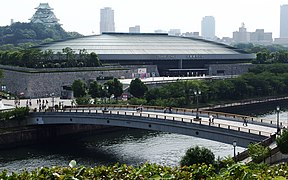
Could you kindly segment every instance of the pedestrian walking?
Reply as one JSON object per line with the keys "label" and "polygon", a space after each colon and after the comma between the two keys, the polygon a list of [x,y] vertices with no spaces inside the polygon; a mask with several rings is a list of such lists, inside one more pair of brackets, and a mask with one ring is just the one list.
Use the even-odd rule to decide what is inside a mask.
{"label": "pedestrian walking", "polygon": [[246,117],[243,117],[243,126],[248,126],[248,119],[247,121]]}

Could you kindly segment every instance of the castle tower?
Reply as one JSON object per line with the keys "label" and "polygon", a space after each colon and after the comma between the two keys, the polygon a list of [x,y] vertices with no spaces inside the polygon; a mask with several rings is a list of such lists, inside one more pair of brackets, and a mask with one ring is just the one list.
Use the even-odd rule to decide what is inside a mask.
{"label": "castle tower", "polygon": [[31,23],[41,23],[47,25],[47,26],[60,25],[59,22],[58,24],[59,19],[57,19],[52,10],[54,9],[50,7],[48,3],[40,3],[40,4],[36,9],[35,7],[36,11],[35,13],[31,19],[29,19]]}

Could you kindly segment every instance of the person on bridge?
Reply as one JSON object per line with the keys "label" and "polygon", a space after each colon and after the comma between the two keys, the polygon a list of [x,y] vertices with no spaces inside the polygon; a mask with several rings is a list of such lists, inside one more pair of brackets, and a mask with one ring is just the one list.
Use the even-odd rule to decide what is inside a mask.
{"label": "person on bridge", "polygon": [[247,121],[246,117],[243,117],[243,126],[248,126],[248,119]]}

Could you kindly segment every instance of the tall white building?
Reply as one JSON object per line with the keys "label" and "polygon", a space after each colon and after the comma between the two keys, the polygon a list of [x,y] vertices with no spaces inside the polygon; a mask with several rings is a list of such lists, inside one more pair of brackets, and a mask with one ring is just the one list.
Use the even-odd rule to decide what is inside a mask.
{"label": "tall white building", "polygon": [[100,33],[105,32],[115,32],[114,14],[114,9],[113,11],[110,7],[106,7],[103,9],[101,9],[100,14]]}
{"label": "tall white building", "polygon": [[206,39],[215,39],[215,20],[213,16],[207,16],[203,17],[203,18],[201,22],[201,36]]}
{"label": "tall white building", "polygon": [[288,5],[286,4],[287,5],[282,5],[280,8],[280,38],[288,38]]}

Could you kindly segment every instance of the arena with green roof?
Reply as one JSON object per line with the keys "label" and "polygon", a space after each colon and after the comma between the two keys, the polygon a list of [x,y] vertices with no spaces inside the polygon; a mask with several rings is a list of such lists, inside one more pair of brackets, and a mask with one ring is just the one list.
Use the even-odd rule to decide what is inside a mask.
{"label": "arena with green roof", "polygon": [[256,58],[255,54],[251,54],[244,51],[224,44],[191,37],[171,36],[165,33],[103,33],[100,35],[95,35],[43,44],[36,47],[44,51],[47,50],[52,50],[55,54],[62,51],[64,48],[69,47],[77,54],[84,49],[89,53],[93,52],[97,54],[100,60],[104,64],[133,65],[157,65],[159,73],[162,75],[172,75],[176,72],[179,74],[194,73],[205,74],[208,70],[210,64],[228,64],[247,63]]}

